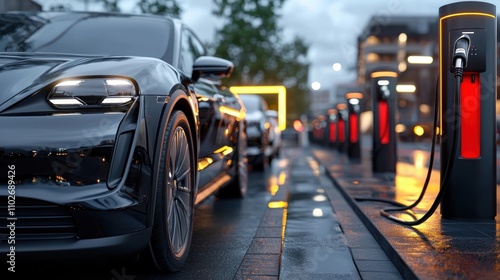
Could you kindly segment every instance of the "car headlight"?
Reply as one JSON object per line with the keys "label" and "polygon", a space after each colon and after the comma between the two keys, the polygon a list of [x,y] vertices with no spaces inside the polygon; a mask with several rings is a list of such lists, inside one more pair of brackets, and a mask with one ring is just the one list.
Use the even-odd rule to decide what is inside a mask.
{"label": "car headlight", "polygon": [[130,80],[119,78],[90,78],[88,79],[77,79],[67,80],[60,82],[53,87],[48,96],[48,101],[55,106],[61,108],[87,108],[119,106],[125,105],[133,101],[137,94],[134,84]]}

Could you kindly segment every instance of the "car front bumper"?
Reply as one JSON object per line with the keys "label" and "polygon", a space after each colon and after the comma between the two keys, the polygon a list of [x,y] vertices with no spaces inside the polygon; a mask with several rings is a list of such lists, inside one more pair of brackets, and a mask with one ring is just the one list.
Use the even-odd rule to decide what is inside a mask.
{"label": "car front bumper", "polygon": [[12,248],[23,258],[70,258],[72,254],[78,252],[74,257],[119,255],[138,252],[148,244],[152,221],[147,216],[150,211],[151,179],[151,166],[146,148],[136,143],[145,143],[134,139],[146,137],[138,134],[139,128],[136,114],[135,121],[128,122],[126,113],[96,114],[35,116],[0,116],[0,126],[3,134],[0,141],[0,253],[4,259]]}

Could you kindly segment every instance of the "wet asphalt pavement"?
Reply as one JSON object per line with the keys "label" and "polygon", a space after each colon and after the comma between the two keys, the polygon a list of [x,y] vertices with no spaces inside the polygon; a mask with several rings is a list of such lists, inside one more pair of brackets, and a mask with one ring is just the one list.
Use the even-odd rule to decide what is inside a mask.
{"label": "wet asphalt pavement", "polygon": [[287,151],[285,157],[289,159],[288,200],[286,226],[279,279],[372,279],[399,280],[403,278],[397,268],[350,206],[328,175],[324,165],[313,156],[314,149],[297,147]]}
{"label": "wet asphalt pavement", "polygon": [[[221,200],[212,197],[196,208],[192,245],[186,266],[180,272],[169,274],[152,273],[140,266],[121,262],[37,263],[18,263],[18,270],[27,271],[38,279],[229,279],[263,279],[267,280],[292,279],[464,279],[498,279],[498,221],[483,223],[460,223],[441,221],[438,213],[424,225],[413,228],[397,225],[380,217],[379,210],[386,205],[378,202],[355,202],[353,197],[369,196],[395,199],[408,203],[414,200],[420,190],[429,157],[425,144],[406,143],[399,146],[398,154],[400,167],[395,183],[372,175],[369,164],[351,162],[343,155],[324,147],[311,146],[303,148],[296,144],[283,147],[281,158],[273,160],[269,170],[263,171],[251,171],[249,190],[246,198]],[[430,194],[436,191],[437,177],[432,176]],[[424,212],[430,201],[425,201],[417,213]]]}
{"label": "wet asphalt pavement", "polygon": [[[276,185],[273,174],[277,174],[277,158],[267,171],[249,171],[250,183],[247,195],[244,199],[216,199],[212,196],[196,208],[192,243],[187,263],[184,269],[176,273],[168,274],[152,273],[140,266],[123,262],[86,262],[56,263],[52,262],[44,263],[39,262],[17,263],[17,270],[24,273],[19,273],[15,276],[35,276],[39,279],[110,279],[123,280],[156,279],[233,279],[238,275],[242,276],[245,270],[251,271],[266,268],[265,274],[278,276],[281,245],[283,209],[279,209],[273,214],[267,207],[272,196],[271,191],[277,196],[276,191],[271,189],[271,185]],[[0,277],[2,279],[14,279],[10,273],[9,278]],[[282,199],[286,199],[282,193]]]}
{"label": "wet asphalt pavement", "polygon": [[[380,210],[395,207],[382,201],[371,201],[363,198],[374,198],[393,201],[408,205],[414,202],[423,189],[423,183],[428,170],[429,154],[426,149],[419,150],[421,146],[414,143],[398,143],[398,154],[397,173],[393,176],[372,173],[369,148],[363,151],[361,160],[352,161],[344,154],[328,148],[315,146],[310,149],[313,156],[327,170],[325,174],[331,179],[356,213],[395,265],[405,279],[500,279],[499,253],[500,243],[500,184],[496,188],[497,215],[495,219],[443,219],[439,206],[429,219],[420,224],[412,226],[398,224],[380,215]],[[421,217],[428,212],[435,200],[440,189],[440,169],[433,169],[426,194],[419,204],[407,212],[401,211],[391,212],[394,216],[406,221],[410,221]],[[478,187],[471,184],[471,188]],[[497,163],[497,175],[499,169]]]}

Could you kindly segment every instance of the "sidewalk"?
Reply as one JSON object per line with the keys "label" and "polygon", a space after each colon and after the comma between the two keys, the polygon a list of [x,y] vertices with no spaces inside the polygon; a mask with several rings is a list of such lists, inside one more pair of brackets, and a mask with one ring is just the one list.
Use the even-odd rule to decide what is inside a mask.
{"label": "sidewalk", "polygon": [[289,168],[286,182],[288,207],[286,213],[286,223],[282,250],[279,279],[375,279],[394,280],[403,278],[382,248],[352,209],[346,200],[325,173],[325,169],[313,157],[313,150],[299,147],[287,147],[283,152],[282,157],[288,161]]}
{"label": "sidewalk", "polygon": [[[408,163],[418,161],[398,162],[396,177],[372,174],[369,155],[365,149],[362,159],[358,162],[349,161],[346,155],[325,147],[312,146],[308,149],[313,156],[326,170],[326,174],[334,183],[335,189],[339,191],[405,279],[500,279],[500,234],[496,233],[500,226],[500,214],[494,221],[468,222],[442,219],[438,209],[428,221],[416,226],[404,226],[380,216],[379,211],[393,205],[372,201],[356,201],[355,197],[369,197],[395,200],[407,205],[412,203],[420,193],[428,169],[424,166]],[[413,209],[415,214],[420,215],[426,212],[434,200],[439,190],[439,170],[434,170],[426,196],[417,208]],[[497,184],[497,196],[500,195],[500,190]],[[362,279],[376,279],[370,277]]]}

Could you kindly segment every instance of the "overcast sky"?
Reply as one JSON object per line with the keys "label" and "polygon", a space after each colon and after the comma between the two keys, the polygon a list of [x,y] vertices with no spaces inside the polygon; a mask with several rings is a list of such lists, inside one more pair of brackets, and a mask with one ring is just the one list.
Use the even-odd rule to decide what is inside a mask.
{"label": "overcast sky", "polygon": [[[438,16],[440,6],[458,1],[439,0],[289,0],[285,0],[285,4],[281,12],[280,25],[284,28],[285,38],[292,39],[295,35],[303,38],[309,45],[308,59],[311,65],[309,73],[309,84],[315,81],[319,82],[323,89],[333,88],[336,83],[354,81],[355,73],[347,69],[355,67],[356,59],[356,38],[367,23],[371,16],[378,16],[382,21],[390,22],[391,16],[418,15],[433,15]],[[199,36],[203,41],[208,42],[212,41],[215,31],[223,22],[212,15],[212,0],[180,0],[183,10],[182,18]],[[74,10],[84,10],[86,1],[90,10],[96,10],[99,6],[93,4],[94,0],[37,0],[45,9],[55,4],[70,4]],[[139,12],[134,6],[139,0],[122,0],[121,7],[123,12]],[[335,63],[339,63],[344,67],[336,73],[331,66]],[[494,1],[483,1],[497,5]]]}

